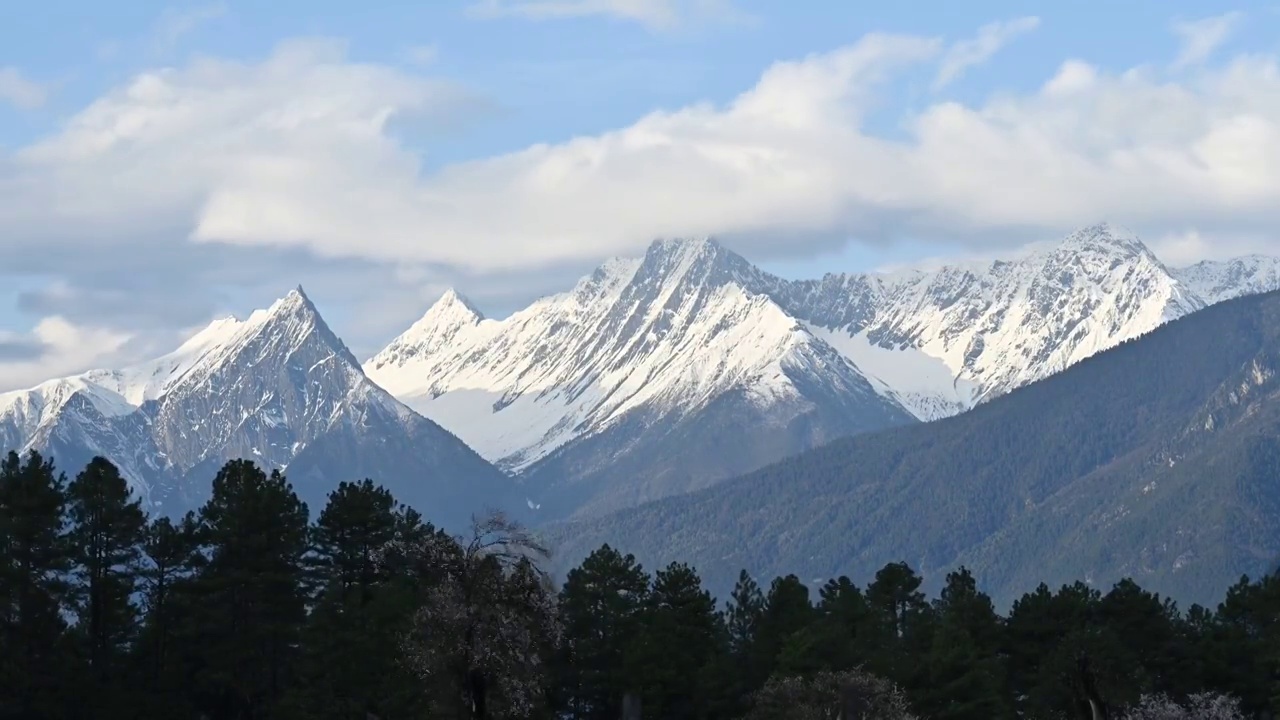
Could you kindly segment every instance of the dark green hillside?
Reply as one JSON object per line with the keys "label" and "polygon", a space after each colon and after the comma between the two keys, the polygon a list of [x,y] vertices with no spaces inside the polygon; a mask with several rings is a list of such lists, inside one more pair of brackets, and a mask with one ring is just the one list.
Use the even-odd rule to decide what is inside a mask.
{"label": "dark green hillside", "polygon": [[714,587],[727,587],[743,566],[763,575],[796,570],[807,580],[840,575],[867,576],[891,560],[904,560],[921,569],[934,587],[947,569],[964,562],[1001,603],[1032,578],[1058,584],[1081,576],[1103,587],[1125,575],[1185,601],[1207,601],[1240,574],[1265,572],[1280,554],[1280,451],[1279,447],[1280,293],[1233,300],[1183,318],[1059,374],[948,420],[841,440],[706,491],[554,530],[563,562],[573,562],[606,540],[650,563],[678,557],[702,567]]}

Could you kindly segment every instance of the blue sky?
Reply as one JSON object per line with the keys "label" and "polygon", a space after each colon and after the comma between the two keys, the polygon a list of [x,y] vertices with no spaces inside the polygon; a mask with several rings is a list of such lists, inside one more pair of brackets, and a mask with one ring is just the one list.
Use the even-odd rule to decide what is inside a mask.
{"label": "blue sky", "polygon": [[605,256],[638,252],[657,234],[714,234],[775,271],[794,276],[860,270],[943,257],[997,255],[1105,218],[1134,228],[1173,263],[1269,249],[1277,202],[1270,152],[1280,146],[1279,13],[1272,3],[1165,2],[764,2],[760,0],[504,0],[358,3],[333,0],[195,3],[48,1],[9,10],[0,28],[0,232],[10,255],[0,309],[0,387],[14,387],[50,373],[127,360],[158,351],[218,313],[243,313],[301,282],[357,353],[372,351],[452,284],[498,314],[564,285]]}

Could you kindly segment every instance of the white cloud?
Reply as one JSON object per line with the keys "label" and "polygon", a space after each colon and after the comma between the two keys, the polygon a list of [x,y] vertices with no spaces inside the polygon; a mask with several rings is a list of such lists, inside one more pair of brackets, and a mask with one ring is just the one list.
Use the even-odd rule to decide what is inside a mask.
{"label": "white cloud", "polygon": [[1224,43],[1243,17],[1241,12],[1230,12],[1222,15],[1191,21],[1180,20],[1173,23],[1172,30],[1180,38],[1182,45],[1179,54],[1173,64],[1173,69],[1180,69],[1203,63],[1217,49]]}
{"label": "white cloud", "polygon": [[[398,139],[396,118],[464,113],[471,98],[454,85],[397,68],[351,61],[340,42],[289,41],[259,63],[199,59],[183,67],[140,74],[74,115],[58,132],[0,159],[0,244],[6,276],[59,277],[80,293],[72,297],[32,296],[24,312],[130,336],[180,327],[206,316],[224,288],[251,288],[257,304],[302,280],[316,298],[385,307],[422,301],[417,288],[460,277],[470,295],[516,287],[529,293],[555,288],[567,271],[610,255],[636,252],[655,236],[715,234],[762,255],[800,257],[850,241],[936,240],[946,253],[998,251],[1103,219],[1123,223],[1186,260],[1212,244],[1184,238],[1232,238],[1231,251],[1271,250],[1280,216],[1280,66],[1274,56],[1242,56],[1183,77],[1140,68],[1115,73],[1072,58],[1032,93],[1000,94],[981,104],[941,102],[902,118],[901,132],[891,138],[872,131],[866,121],[883,87],[908,71],[935,70],[947,48],[935,38],[871,34],[844,48],[770,66],[754,85],[723,106],[706,103],[649,114],[613,131],[424,172],[422,159]],[[336,327],[351,343],[364,346],[363,322]]]}
{"label": "white cloud", "polygon": [[78,326],[61,317],[54,316],[41,319],[29,334],[0,333],[0,345],[30,345],[39,351],[0,357],[0,391],[29,387],[54,377],[64,376],[99,366],[109,366],[120,357],[119,353],[131,339],[130,334],[108,329]]}
{"label": "white cloud", "polygon": [[700,104],[669,112],[654,112],[621,129],[421,173],[420,159],[398,142],[388,121],[397,116],[445,111],[457,103],[457,88],[391,68],[350,62],[339,43],[289,42],[260,64],[200,60],[183,69],[144,74],[80,112],[61,132],[17,153],[0,179],[0,236],[42,252],[53,243],[117,243],[122,249],[164,230],[185,229],[196,243],[305,248],[322,256],[445,267],[482,274],[580,262],[637,249],[656,235],[715,234],[770,245],[771,254],[809,252],[815,242],[930,237],[987,246],[1054,234],[1106,217],[1153,235],[1195,227],[1207,234],[1267,228],[1280,217],[1280,76],[1275,58],[1247,57],[1179,81],[1153,77],[1145,70],[1111,73],[1070,60],[1035,93],[999,96],[980,106],[941,102],[905,119],[906,137],[884,138],[863,127],[881,86],[905,68],[938,59],[943,48],[937,39],[872,34],[847,47],[770,67],[754,86],[724,106]]}
{"label": "white cloud", "polygon": [[157,49],[162,52],[170,50],[186,35],[203,25],[224,16],[229,11],[225,1],[218,2],[186,7],[173,7],[165,9],[155,23],[154,34]]}
{"label": "white cloud", "polygon": [[939,68],[933,86],[936,91],[959,79],[969,68],[984,64],[1001,49],[1019,36],[1035,30],[1040,24],[1039,17],[1029,16],[1008,21],[991,23],[980,28],[976,37],[955,43],[946,53]]}
{"label": "white cloud", "polygon": [[669,30],[691,19],[737,22],[750,21],[751,17],[734,7],[729,0],[478,0],[468,7],[469,14],[481,18],[520,17],[537,20],[600,16],[611,17],[638,23],[652,29]]}
{"label": "white cloud", "polygon": [[21,109],[34,109],[43,105],[47,99],[47,91],[45,87],[25,77],[18,69],[11,67],[0,67],[0,101],[9,103]]}

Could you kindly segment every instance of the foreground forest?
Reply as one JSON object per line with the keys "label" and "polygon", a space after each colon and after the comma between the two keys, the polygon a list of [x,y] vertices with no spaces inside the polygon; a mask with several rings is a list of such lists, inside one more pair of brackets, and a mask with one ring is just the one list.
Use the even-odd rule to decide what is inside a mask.
{"label": "foreground forest", "polygon": [[1135,718],[1270,716],[1280,705],[1280,578],[1240,579],[1215,610],[1178,606],[1126,580],[1103,592],[1084,584],[1031,590],[1002,618],[963,568],[949,575],[937,599],[921,593],[922,580],[907,564],[888,564],[862,585],[844,577],[826,582],[815,596],[793,575],[760,586],[745,573],[723,605],[704,590],[696,569],[676,563],[651,573],[626,554],[602,546],[557,585],[543,572],[549,558],[534,536],[497,514],[478,518],[470,534],[450,538],[370,481],[342,484],[314,519],[280,472],[266,473],[248,461],[232,461],[216,475],[208,504],[180,519],[148,519],[114,466],[99,457],[69,480],[42,456],[9,454],[0,465],[0,718],[380,718],[565,718],[615,720],[626,706],[648,720],[720,719],[785,720],[834,716],[837,704],[871,718],[1089,718],[1096,712]]}

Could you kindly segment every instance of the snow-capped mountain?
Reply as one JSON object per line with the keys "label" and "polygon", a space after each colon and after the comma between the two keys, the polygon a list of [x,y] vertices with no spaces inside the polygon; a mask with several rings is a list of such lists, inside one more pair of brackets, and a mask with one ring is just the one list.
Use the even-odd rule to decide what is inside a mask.
{"label": "snow-capped mountain", "polygon": [[1245,295],[1258,294],[1280,288],[1280,257],[1272,257],[1253,255],[1223,262],[1208,261],[1175,271],[1175,276],[1191,291],[1209,303],[1216,303]]}
{"label": "snow-capped mountain", "polygon": [[657,241],[643,258],[609,261],[567,293],[542,299],[504,320],[485,319],[454,292],[447,293],[422,318],[364,366],[367,375],[415,409],[442,424],[501,467],[522,474],[530,491],[552,516],[571,511],[596,512],[694,489],[762,465],[837,436],[909,422],[913,419],[897,401],[884,395],[851,363],[757,288],[767,276],[714,241]]}
{"label": "snow-capped mountain", "polygon": [[1280,288],[1280,260],[1251,258],[1172,271],[1133,234],[1104,223],[1081,229],[1060,242],[1016,259],[883,274],[830,274],[818,280],[786,280],[762,271],[713,240],[655,241],[643,258],[611,259],[565,294],[544,298],[504,320],[488,319],[450,290],[419,321],[363,366],[367,374],[406,403],[451,430],[491,461],[523,477],[529,493],[551,505],[550,512],[592,513],[705,486],[832,438],[901,423],[907,414],[923,421],[945,417],[1055,373],[1168,321],[1229,297]]}
{"label": "snow-capped mountain", "polygon": [[487,504],[511,503],[515,487],[511,480],[440,427],[410,410],[364,376],[357,360],[328,327],[300,288],[243,321],[230,318],[216,321],[173,352],[149,363],[117,370],[97,370],[0,396],[0,437],[8,448],[36,448],[51,454],[63,469],[73,472],[95,454],[113,460],[151,507],[163,512],[183,511],[202,501],[218,468],[229,459],[247,458],[269,468],[284,468],[299,493],[318,513],[328,492],[340,481],[373,477],[434,521],[458,523]]}
{"label": "snow-capped mountain", "polygon": [[864,275],[829,275],[817,281],[779,282],[773,293],[791,314],[813,325],[821,335],[877,381],[882,391],[901,400],[921,419],[944,417],[1058,372],[1101,351],[1146,333],[1167,321],[1204,307],[1208,302],[1182,282],[1136,236],[1104,223],[1078,230],[1059,244],[1016,260],[946,266],[936,270]]}

